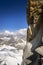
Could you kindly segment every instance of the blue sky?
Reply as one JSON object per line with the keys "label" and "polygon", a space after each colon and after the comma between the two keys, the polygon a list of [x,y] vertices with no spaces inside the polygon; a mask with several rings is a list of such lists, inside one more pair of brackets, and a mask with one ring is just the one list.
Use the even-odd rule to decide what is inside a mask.
{"label": "blue sky", "polygon": [[26,15],[26,8],[27,0],[0,0],[0,30],[8,30],[12,31],[17,30],[23,28],[27,28]]}

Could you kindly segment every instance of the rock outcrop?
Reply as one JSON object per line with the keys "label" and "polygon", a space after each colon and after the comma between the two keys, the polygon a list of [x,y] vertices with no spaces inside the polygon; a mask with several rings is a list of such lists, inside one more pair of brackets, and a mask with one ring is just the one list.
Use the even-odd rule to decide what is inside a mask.
{"label": "rock outcrop", "polygon": [[23,54],[24,52],[23,56],[23,60],[22,65],[43,65],[43,50],[42,52],[43,46],[43,0],[28,0],[27,6],[27,10],[26,8],[27,12],[26,13],[28,26],[27,33],[27,40],[26,45],[24,49],[24,51]]}

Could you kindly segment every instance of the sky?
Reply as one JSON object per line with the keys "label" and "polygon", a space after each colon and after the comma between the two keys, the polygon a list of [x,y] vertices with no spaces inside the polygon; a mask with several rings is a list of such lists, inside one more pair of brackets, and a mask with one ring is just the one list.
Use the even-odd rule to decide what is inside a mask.
{"label": "sky", "polygon": [[14,31],[20,29],[27,28],[27,24],[26,15],[26,10],[27,0],[0,0],[0,31],[3,30],[7,30]]}

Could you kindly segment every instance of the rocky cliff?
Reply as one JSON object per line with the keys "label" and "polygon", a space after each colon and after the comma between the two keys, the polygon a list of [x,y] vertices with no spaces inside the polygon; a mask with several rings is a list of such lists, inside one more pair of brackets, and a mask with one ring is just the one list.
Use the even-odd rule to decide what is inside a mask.
{"label": "rocky cliff", "polygon": [[43,50],[42,52],[43,46],[43,41],[42,43],[43,39],[43,0],[28,0],[26,12],[27,20],[28,25],[27,34],[27,43],[24,49],[23,60],[22,65],[43,65]]}

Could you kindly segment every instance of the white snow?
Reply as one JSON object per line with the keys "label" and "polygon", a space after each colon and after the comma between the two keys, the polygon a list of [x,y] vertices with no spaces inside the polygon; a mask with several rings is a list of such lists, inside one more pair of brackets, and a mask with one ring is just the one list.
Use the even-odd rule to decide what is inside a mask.
{"label": "white snow", "polygon": [[16,44],[15,45],[16,48],[20,49],[24,49],[24,48],[26,44],[26,40],[25,42],[22,38],[21,40],[24,42],[19,43],[19,42]]}
{"label": "white snow", "polygon": [[7,30],[6,29],[4,33],[7,34],[8,34],[11,35],[9,34],[13,35],[14,33],[15,32],[11,32]]}
{"label": "white snow", "polygon": [[[7,65],[16,65],[18,64],[21,65],[21,62],[22,62],[22,55],[23,55],[23,50],[17,50],[17,48],[14,47],[11,47],[12,46],[4,45],[0,47],[0,61],[3,61],[1,62],[1,65],[3,65],[5,62]],[[11,51],[11,50],[13,50]],[[3,50],[2,50],[3,49]],[[7,49],[7,50],[6,49]],[[6,50],[6,51],[5,50]]]}
{"label": "white snow", "polygon": [[[25,28],[24,29],[20,29],[21,30],[13,31],[12,33],[11,31],[7,30],[0,32],[0,61],[1,62],[0,65],[4,65],[6,63],[6,65],[17,65],[17,64],[21,65],[21,62],[22,62],[23,49],[25,47],[26,44],[26,40],[25,39],[26,38],[26,32],[27,32],[27,29]],[[9,46],[10,45],[10,42],[12,46]],[[15,47],[12,45],[15,44]],[[19,49],[18,49],[19,46]],[[1,40],[3,40],[1,41]],[[21,41],[20,41],[21,40]],[[7,44],[7,45],[6,44]],[[16,47],[16,48],[15,48]]]}
{"label": "white snow", "polygon": [[0,38],[1,39],[5,41],[8,41],[12,38],[4,37],[2,38]]}
{"label": "white snow", "polygon": [[6,30],[3,32],[4,31],[0,32],[0,36],[1,34],[6,35],[13,35],[22,34],[22,35],[26,34],[27,30],[26,28],[18,30],[11,32],[13,31]]}
{"label": "white snow", "polygon": [[23,29],[18,30],[18,34],[19,33],[23,35],[26,35],[27,31],[26,33],[27,29],[25,28]]}

